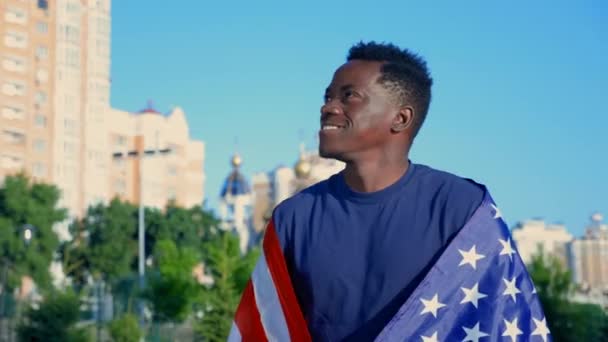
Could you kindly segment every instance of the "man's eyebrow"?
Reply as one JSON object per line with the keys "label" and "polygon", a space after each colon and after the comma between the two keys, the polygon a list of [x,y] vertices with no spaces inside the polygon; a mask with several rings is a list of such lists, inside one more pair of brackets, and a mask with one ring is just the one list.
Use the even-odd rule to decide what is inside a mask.
{"label": "man's eyebrow", "polygon": [[[340,91],[343,91],[348,90],[353,88],[355,87],[351,84],[347,84],[340,87]],[[331,92],[331,91],[330,87],[327,87],[324,94],[327,95]]]}

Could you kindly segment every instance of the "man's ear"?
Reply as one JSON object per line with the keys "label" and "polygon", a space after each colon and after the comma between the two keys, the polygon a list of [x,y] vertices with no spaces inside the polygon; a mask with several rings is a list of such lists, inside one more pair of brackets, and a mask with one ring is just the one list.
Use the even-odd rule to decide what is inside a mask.
{"label": "man's ear", "polygon": [[408,106],[405,106],[400,108],[399,112],[397,112],[393,120],[391,128],[392,132],[398,133],[404,131],[409,128],[413,124],[414,116],[414,111],[412,107]]}

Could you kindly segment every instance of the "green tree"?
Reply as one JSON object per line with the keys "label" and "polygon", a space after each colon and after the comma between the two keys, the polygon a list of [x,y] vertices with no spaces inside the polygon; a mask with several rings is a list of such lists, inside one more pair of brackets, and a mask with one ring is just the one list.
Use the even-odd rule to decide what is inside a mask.
{"label": "green tree", "polygon": [[71,291],[65,292],[52,292],[48,293],[45,299],[40,305],[39,309],[31,308],[28,309],[22,321],[18,327],[17,332],[20,341],[70,342],[84,342],[92,340],[89,331],[84,328],[76,327],[76,323],[79,321],[80,311],[79,312],[80,302],[79,297]]}
{"label": "green tree", "polygon": [[155,321],[160,322],[182,322],[187,318],[191,311],[193,302],[196,298],[200,290],[200,286],[196,281],[192,272],[195,266],[200,260],[199,254],[194,250],[190,248],[182,248],[178,249],[175,243],[170,240],[162,240],[157,243],[154,258],[158,268],[157,272],[151,276],[148,286],[145,293],[145,297],[152,305]]}
{"label": "green tree", "polygon": [[[54,224],[61,222],[68,216],[66,210],[57,208],[60,192],[55,186],[41,183],[32,183],[24,174],[19,175],[6,177],[3,185],[0,189],[0,249],[2,285],[9,290],[18,285],[22,276],[26,275],[31,276],[39,288],[46,289],[52,287],[49,267],[59,243],[56,235],[52,228]],[[31,227],[33,234],[28,244],[24,243],[24,227]]]}
{"label": "green tree", "polygon": [[568,300],[575,288],[570,271],[565,268],[560,260],[553,256],[546,256],[541,249],[533,258],[528,266],[528,270],[533,280],[547,320],[548,325],[554,341],[607,341],[608,318],[602,308],[596,305],[573,303]]}
{"label": "green tree", "polygon": [[260,251],[256,248],[243,257],[240,252],[238,237],[230,233],[221,232],[205,245],[205,263],[213,278],[213,284],[207,287],[201,292],[200,303],[204,316],[195,324],[195,331],[198,337],[207,341],[225,341],[228,335],[237,305],[259,255]]}
{"label": "green tree", "polygon": [[108,205],[100,204],[89,208],[85,216],[72,224],[71,229],[74,239],[64,244],[60,250],[65,273],[83,286],[88,276],[99,279],[111,284],[131,273],[131,266],[136,258],[137,242],[132,238],[136,228],[136,222],[134,218],[135,206],[114,198]]}
{"label": "green tree", "polygon": [[110,323],[108,327],[110,336],[113,342],[138,342],[141,338],[144,335],[139,326],[138,319],[135,315],[129,313],[115,319]]}

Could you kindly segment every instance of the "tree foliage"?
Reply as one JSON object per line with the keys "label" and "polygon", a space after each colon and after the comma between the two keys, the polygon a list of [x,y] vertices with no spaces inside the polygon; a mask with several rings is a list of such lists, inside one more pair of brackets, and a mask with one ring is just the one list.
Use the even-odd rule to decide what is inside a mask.
{"label": "tree foliage", "polygon": [[171,240],[162,240],[157,243],[154,258],[158,268],[157,272],[151,276],[145,294],[145,298],[151,303],[154,314],[154,320],[158,322],[181,322],[185,320],[191,312],[193,303],[197,296],[200,289],[200,285],[196,281],[192,272],[195,266],[200,260],[199,254],[193,249],[186,247],[178,249],[175,243]]}
{"label": "tree foliage", "polygon": [[[6,177],[3,185],[0,189],[0,255],[1,269],[7,268],[8,278],[6,283],[9,289],[17,285],[23,275],[31,276],[40,288],[49,288],[51,283],[49,267],[59,243],[57,236],[53,229],[54,225],[66,219],[67,215],[66,210],[57,207],[61,192],[54,186],[40,183],[32,183],[24,174]],[[25,227],[33,227],[33,234],[27,245],[23,237]]]}
{"label": "tree foliage", "polygon": [[608,341],[608,317],[599,305],[574,303],[568,300],[575,288],[570,271],[566,269],[556,257],[545,255],[541,249],[533,258],[528,266],[528,270],[533,280],[546,317],[554,341]]}
{"label": "tree foliage", "polygon": [[68,292],[52,292],[48,293],[45,299],[40,305],[39,309],[31,308],[28,309],[23,320],[17,329],[19,340],[25,341],[66,342],[82,342],[91,341],[91,337],[88,331],[84,328],[77,328],[75,324],[79,321],[80,315],[79,309],[80,305],[80,300],[78,296],[69,290]]}
{"label": "tree foliage", "polygon": [[109,327],[109,334],[113,342],[138,342],[141,338],[144,335],[139,326],[138,320],[136,316],[128,313],[117,318],[110,322]]}
{"label": "tree foliage", "polygon": [[245,256],[241,255],[239,248],[239,239],[231,233],[221,232],[205,245],[205,262],[214,280],[213,284],[202,291],[200,301],[203,314],[202,318],[196,323],[195,330],[199,338],[209,341],[225,341],[228,335],[237,305],[259,255],[259,249],[254,249]]}

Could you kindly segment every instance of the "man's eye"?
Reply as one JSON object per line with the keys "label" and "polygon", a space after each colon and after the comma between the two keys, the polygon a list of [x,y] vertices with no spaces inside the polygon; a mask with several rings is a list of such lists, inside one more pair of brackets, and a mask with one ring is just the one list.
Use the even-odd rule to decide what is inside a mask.
{"label": "man's eye", "polygon": [[356,94],[352,91],[345,91],[343,95],[344,98],[347,99],[348,99],[354,96]]}

